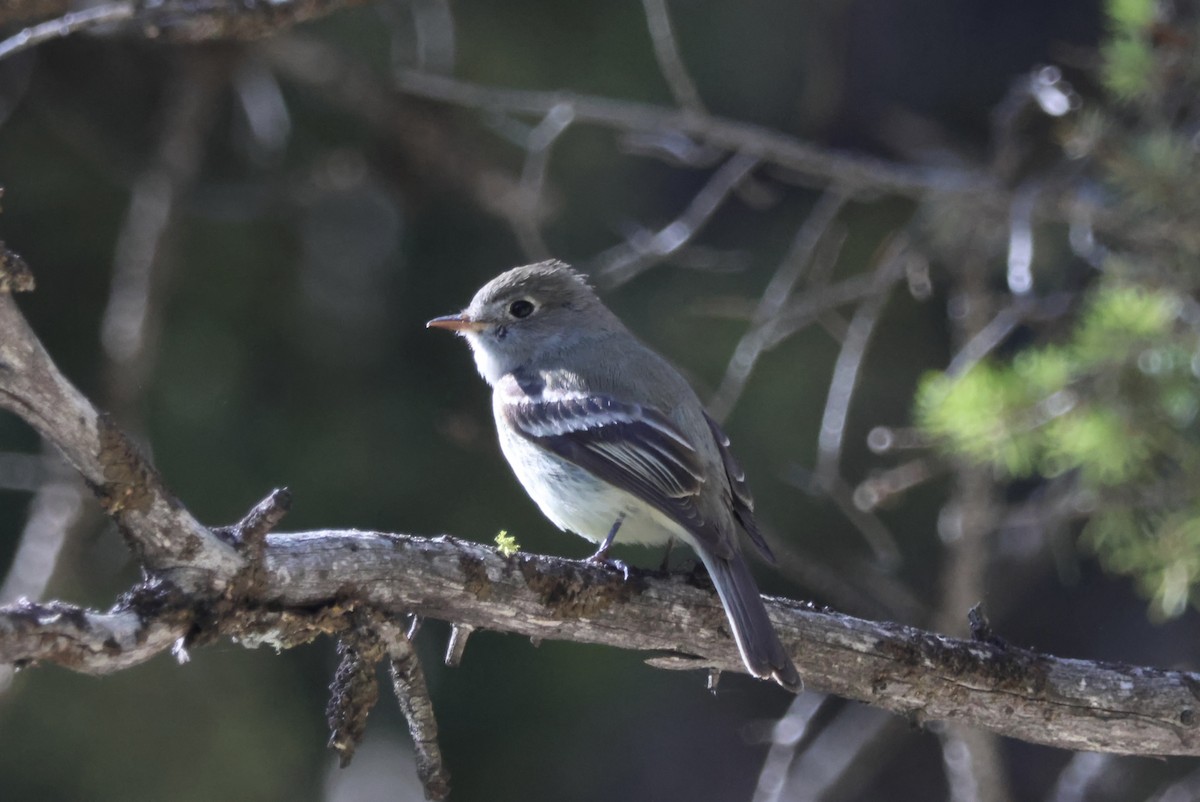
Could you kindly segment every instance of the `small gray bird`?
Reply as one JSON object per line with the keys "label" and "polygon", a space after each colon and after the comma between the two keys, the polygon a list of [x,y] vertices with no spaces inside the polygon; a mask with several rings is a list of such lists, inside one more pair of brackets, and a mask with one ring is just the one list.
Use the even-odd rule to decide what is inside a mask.
{"label": "small gray bird", "polygon": [[556,260],[511,269],[481,287],[463,313],[431,319],[426,326],[453,330],[468,340],[480,373],[493,389],[493,409],[503,452],[525,489],[553,523],[601,545],[591,559],[603,561],[619,531],[621,542],[662,546],[679,539],[692,547],[708,569],[728,617],[741,656],[750,673],[796,691],[802,684],[768,617],[737,538],[742,530],[768,558],[772,556],[756,525],[744,473],[729,450],[729,440],[705,410],[687,381],[664,359],[641,343],[602,302],[580,274]]}

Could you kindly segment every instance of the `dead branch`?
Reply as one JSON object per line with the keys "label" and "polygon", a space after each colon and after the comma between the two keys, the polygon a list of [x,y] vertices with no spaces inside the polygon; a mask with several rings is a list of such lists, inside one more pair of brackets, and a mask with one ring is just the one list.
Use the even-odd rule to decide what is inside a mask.
{"label": "dead branch", "polygon": [[28,27],[0,43],[0,59],[48,40],[103,26],[109,31],[187,42],[214,40],[246,40],[263,38],[286,28],[361,4],[364,0],[284,0],[267,3],[245,3],[232,0],[211,0],[201,3],[190,0],[168,0],[158,3],[139,3],[123,0],[80,11],[70,11],[70,4],[59,0],[19,0],[0,4],[0,24],[42,17],[45,21]]}
{"label": "dead branch", "polygon": [[169,607],[161,606],[153,593],[141,593],[135,605],[121,605],[105,614],[58,602],[40,604],[22,600],[0,609],[0,664],[22,668],[34,662],[52,663],[80,672],[95,674],[109,673],[137,665],[168,649],[187,632],[190,623],[188,614],[177,604]]}
{"label": "dead branch", "polygon": [[[47,662],[90,673],[118,670],[164,650],[186,629],[179,617],[191,615],[194,643],[225,635],[244,645],[293,645],[321,634],[346,631],[354,606],[368,607],[390,617],[400,627],[407,612],[531,638],[563,640],[678,655],[674,667],[739,672],[742,667],[715,594],[686,575],[660,576],[635,570],[629,581],[604,568],[561,558],[521,553],[505,558],[489,547],[445,536],[430,538],[371,532],[332,530],[267,536],[263,575],[256,597],[214,619],[204,608],[188,613],[194,597],[167,602],[145,593],[153,607],[145,610],[137,596],[109,615],[74,609],[34,608],[54,611],[53,622],[23,604],[0,608],[0,663]],[[1200,674],[1059,658],[997,643],[951,639],[907,626],[866,621],[780,599],[768,599],[771,616],[810,688],[869,703],[919,721],[947,719],[1029,741],[1065,748],[1133,754],[1200,755],[1200,732],[1195,711],[1200,704]]]}
{"label": "dead branch", "polygon": [[0,43],[0,59],[4,59],[21,51],[51,40],[65,37],[77,32],[128,20],[134,16],[136,9],[132,2],[117,2],[68,13],[62,16],[34,26],[28,27]]}
{"label": "dead branch", "polygon": [[387,644],[389,660],[389,672],[393,685],[393,689],[409,727],[416,755],[418,775],[432,799],[443,799],[449,794],[449,776],[444,767],[438,740],[438,731],[432,703],[422,667],[410,638],[403,628],[384,623],[378,628]]}

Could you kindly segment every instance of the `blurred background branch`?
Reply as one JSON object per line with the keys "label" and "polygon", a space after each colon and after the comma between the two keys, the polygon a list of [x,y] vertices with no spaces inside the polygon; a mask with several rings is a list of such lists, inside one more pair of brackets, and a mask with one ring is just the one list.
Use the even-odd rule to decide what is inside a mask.
{"label": "blurred background branch", "polygon": [[[239,518],[250,488],[289,485],[298,499],[291,525],[318,531],[336,521],[380,531],[455,531],[487,543],[503,527],[528,550],[571,553],[518,493],[491,441],[487,407],[452,346],[423,340],[419,322],[462,305],[468,290],[509,264],[556,255],[586,269],[630,327],[681,365],[730,430],[780,563],[760,580],[774,592],[951,635],[980,600],[1007,641],[1099,661],[1193,667],[1199,661],[1196,473],[1200,471],[1196,238],[1197,16],[1191,3],[1020,1],[999,6],[771,3],[751,9],[718,3],[558,4],[518,0],[501,11],[440,0],[90,6],[35,0],[0,7],[0,180],[10,191],[4,236],[37,262],[42,288],[20,304],[65,373],[152,457],[121,463],[189,501],[174,522],[206,543],[202,521]],[[1194,786],[1196,760],[1091,759],[950,724],[922,726],[859,703],[788,698],[732,676],[713,695],[618,650],[489,636],[487,622],[453,621],[460,669],[438,665],[448,629],[433,615],[409,648],[394,636],[403,621],[292,610],[298,641],[329,632],[345,647],[344,733],[361,733],[377,670],[415,657],[422,676],[392,672],[401,706],[380,709],[353,767],[317,758],[327,725],[316,702],[335,669],[330,649],[293,649],[286,660],[244,649],[196,649],[193,662],[152,661],[91,684],[63,672],[23,672],[0,702],[0,768],[17,798],[129,798],[112,776],[137,769],[146,797],[370,799],[435,792],[439,766],[451,765],[462,798],[522,799],[538,795],[695,799],[879,799],[902,787],[916,799],[1173,799]],[[0,417],[0,552],[12,561],[2,592],[30,597],[24,620],[76,625],[141,581],[140,566],[31,426]],[[187,572],[174,542],[150,533],[145,559],[194,588],[230,576],[226,605],[244,605],[265,582],[246,520],[209,544],[210,568]],[[95,473],[97,442],[119,430],[88,416],[50,421],[82,434],[70,461],[103,486],[129,543],[143,522],[129,485]],[[72,726],[72,710],[105,710],[127,724],[123,749]],[[194,610],[178,657],[220,627]],[[987,654],[1022,653],[985,628],[971,631]],[[68,771],[44,758],[67,747],[79,758]],[[194,754],[223,769],[196,777]],[[410,742],[411,762],[379,755]],[[282,625],[259,609],[261,633]]]}

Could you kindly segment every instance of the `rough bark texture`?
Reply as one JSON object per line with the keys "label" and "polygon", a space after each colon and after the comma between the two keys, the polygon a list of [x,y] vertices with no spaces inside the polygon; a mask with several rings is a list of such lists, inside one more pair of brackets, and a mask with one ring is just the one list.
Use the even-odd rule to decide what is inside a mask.
{"label": "rough bark texture", "polygon": [[[1197,674],[1057,658],[995,643],[951,639],[906,626],[865,621],[774,598],[767,607],[808,686],[923,719],[958,720],[1028,741],[1075,749],[1153,754],[1200,754],[1196,715],[1200,678]],[[627,583],[611,571],[570,561],[522,553],[506,559],[491,548],[446,537],[423,539],[373,533],[315,532],[268,537],[265,597],[287,606],[312,606],[328,598],[353,597],[384,610],[404,611],[542,639],[562,639],[643,650],[669,650],[697,656],[693,666],[740,672],[741,662],[726,629],[720,604],[713,591],[693,586],[687,576],[657,577],[636,572]]]}
{"label": "rough bark texture", "polygon": [[[108,616],[68,608],[0,608],[0,663],[55,662],[80,671],[103,672],[125,667],[166,649],[185,630],[179,617],[192,615],[191,642],[202,643],[223,634],[247,645],[291,646],[321,634],[348,631],[353,608],[368,607],[400,620],[407,612],[540,639],[557,639],[676,654],[671,667],[741,672],[742,666],[715,593],[685,575],[659,576],[635,571],[627,582],[616,571],[564,559],[526,554],[504,557],[489,547],[448,537],[424,538],[372,532],[322,531],[268,536],[264,552],[264,571],[252,601],[203,606],[188,614],[188,597],[140,594]],[[1200,704],[1200,674],[1058,658],[988,641],[958,640],[899,625],[862,620],[772,598],[767,608],[809,687],[869,703],[922,721],[932,719],[954,720],[1032,742],[1073,749],[1141,754],[1200,754],[1196,709]]]}
{"label": "rough bark texture", "polygon": [[108,613],[99,613],[59,602],[40,604],[22,601],[0,608],[0,663],[22,668],[36,661],[56,664],[80,672],[98,674],[110,673],[136,665],[168,649],[186,634],[190,625],[190,616],[178,608],[168,614],[155,615],[150,609],[149,599],[143,599],[139,606],[118,608]]}

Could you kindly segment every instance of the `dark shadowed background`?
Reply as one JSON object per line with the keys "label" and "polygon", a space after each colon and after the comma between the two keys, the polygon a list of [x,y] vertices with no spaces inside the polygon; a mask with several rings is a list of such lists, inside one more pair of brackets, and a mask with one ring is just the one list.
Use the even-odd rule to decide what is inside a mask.
{"label": "dark shadowed background", "polygon": [[[18,300],[52,355],[80,389],[141,439],[171,488],[204,523],[231,523],[272,487],[287,485],[296,498],[283,530],[336,526],[490,540],[506,529],[525,550],[584,557],[591,545],[553,529],[519,488],[496,447],[487,392],[462,341],[423,328],[424,320],[460,309],[485,279],[542,253],[528,221],[538,217],[545,250],[592,272],[606,300],[632,329],[683,369],[705,399],[718,389],[752,310],[821,194],[811,180],[762,167],[680,248],[622,274],[612,264],[679,216],[720,169],[725,153],[669,155],[694,143],[627,137],[606,127],[572,123],[552,144],[538,214],[522,215],[519,185],[532,128],[541,118],[438,103],[391,88],[411,67],[497,88],[557,90],[671,107],[640,3],[386,1],[340,12],[262,42],[196,46],[81,35],[0,62],[0,234],[35,270],[38,290]],[[1060,64],[1084,86],[1104,24],[1096,2],[681,2],[670,4],[678,45],[707,111],[828,146],[915,165],[987,164],[994,111],[1016,80],[1043,64]],[[332,642],[278,654],[223,643],[98,679],[49,668],[20,673],[0,698],[0,798],[7,800],[359,800],[420,798],[406,728],[390,698],[381,699],[355,763],[341,771],[326,746],[325,693],[337,660]],[[448,627],[427,621],[419,637],[457,800],[750,800],[758,783],[773,725],[792,700],[776,686],[728,675],[713,696],[701,676],[650,669],[637,653],[476,633],[459,668],[440,665]],[[827,603],[854,614],[926,623],[941,594],[948,468],[876,513],[886,541],[874,544],[811,479],[829,383],[853,305],[828,314],[763,355],[725,422],[784,563],[756,568],[763,591]],[[1013,642],[1065,656],[1195,668],[1200,652],[1195,613],[1153,627],[1129,580],[1108,576],[1069,543],[1019,532],[990,546],[985,601],[995,629]],[[935,268],[931,293],[901,281],[882,308],[850,407],[839,471],[848,487],[904,459],[870,452],[869,430],[911,425],[913,391],[923,372],[944,368],[955,348],[946,310],[953,302]],[[954,752],[937,732],[848,704],[810,751],[811,773],[783,798],[946,799]],[[1003,740],[998,748],[1013,798],[1143,799],[1195,762],[1092,758]],[[75,516],[42,596],[106,607],[138,577],[122,541],[86,498]],[[0,577],[18,549],[42,472],[37,437],[13,416],[0,418]],[[833,280],[868,273],[916,207],[902,196],[862,196],[839,210]],[[1062,796],[1067,769],[1112,773],[1090,796]],[[653,566],[661,554],[629,550],[619,556]],[[1002,255],[981,281],[1003,287]]]}

